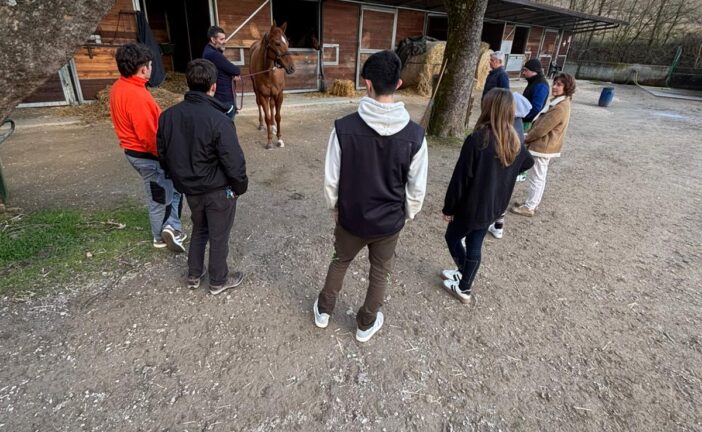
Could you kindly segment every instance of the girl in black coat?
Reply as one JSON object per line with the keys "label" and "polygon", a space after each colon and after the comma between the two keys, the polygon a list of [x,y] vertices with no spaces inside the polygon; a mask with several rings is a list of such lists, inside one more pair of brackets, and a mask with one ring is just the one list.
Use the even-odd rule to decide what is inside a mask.
{"label": "girl in black coat", "polygon": [[482,102],[482,111],[474,130],[465,140],[446,193],[443,211],[444,219],[448,224],[445,236],[449,251],[458,269],[454,270],[443,270],[444,287],[464,304],[470,301],[472,283],[480,265],[482,243],[490,224],[506,210],[515,184],[517,174],[532,167],[533,160],[513,127],[515,110],[513,96],[508,90],[496,88],[487,93]]}

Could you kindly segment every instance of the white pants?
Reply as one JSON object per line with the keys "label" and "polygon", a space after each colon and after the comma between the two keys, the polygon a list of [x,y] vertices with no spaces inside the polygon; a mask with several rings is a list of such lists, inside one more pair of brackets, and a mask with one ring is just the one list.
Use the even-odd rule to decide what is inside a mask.
{"label": "white pants", "polygon": [[546,182],[548,167],[551,158],[548,158],[533,156],[534,162],[533,167],[529,170],[527,179],[528,183],[527,199],[525,203],[526,207],[532,210],[535,210],[541,202]]}

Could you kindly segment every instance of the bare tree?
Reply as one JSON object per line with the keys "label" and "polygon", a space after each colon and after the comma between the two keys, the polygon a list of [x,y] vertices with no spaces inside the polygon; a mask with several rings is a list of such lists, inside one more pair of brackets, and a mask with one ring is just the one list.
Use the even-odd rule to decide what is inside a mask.
{"label": "bare tree", "polygon": [[73,56],[80,45],[86,41],[101,19],[114,4],[116,0],[0,0],[0,73],[3,83],[0,87],[0,120],[6,118],[19,102],[29,95],[49,77],[55,73]]}
{"label": "bare tree", "polygon": [[488,0],[444,0],[449,18],[449,28],[444,57],[447,61],[446,70],[437,92],[428,127],[428,134],[443,137],[458,137],[463,138],[465,134],[465,121],[474,81],[473,77],[478,61],[479,50],[484,16]]}

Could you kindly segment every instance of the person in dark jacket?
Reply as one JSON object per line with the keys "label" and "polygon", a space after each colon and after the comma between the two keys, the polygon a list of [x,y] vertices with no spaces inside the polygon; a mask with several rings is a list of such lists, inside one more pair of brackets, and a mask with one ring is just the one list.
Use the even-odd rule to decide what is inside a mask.
{"label": "person in dark jacket", "polygon": [[509,89],[509,78],[503,66],[504,65],[505,57],[504,53],[498,51],[496,52],[491,52],[489,63],[491,70],[488,75],[485,83],[482,97],[484,98],[489,91],[494,88],[500,88]]}
{"label": "person in dark jacket", "polygon": [[[514,101],[511,93],[504,89],[492,89],[482,101],[482,110],[473,133],[466,138],[447,190],[442,212],[448,224],[445,236],[449,251],[458,269],[442,271],[444,288],[466,305],[470,302],[472,284],[480,264],[482,243],[489,227],[496,218],[506,210],[519,172],[529,169],[533,164],[533,160],[514,128]],[[465,237],[465,246],[461,243]]]}
{"label": "person in dark jacket", "polygon": [[384,317],[380,309],[393,265],[399,235],[407,220],[412,219],[421,209],[425,195],[428,165],[427,146],[424,129],[412,121],[403,103],[394,101],[394,93],[402,82],[400,78],[401,61],[394,52],[388,50],[375,53],[366,60],[361,73],[368,95],[361,100],[357,112],[337,120],[330,136],[325,163],[324,192],[328,208],[332,211],[336,221],[334,255],[329,267],[324,286],[313,306],[315,324],[321,328],[327,327],[348,267],[358,253],[367,246],[370,265],[369,284],[364,304],[358,311],[356,339],[361,342],[367,342],[383,325]]}
{"label": "person in dark jacket", "polygon": [[549,84],[544,75],[541,63],[538,59],[531,59],[526,62],[522,68],[521,72],[528,82],[527,86],[523,92],[523,96],[528,99],[532,106],[531,110],[523,119],[526,132],[530,128],[532,123],[545,106],[549,95]]}
{"label": "person in dark jacket", "polygon": [[240,81],[241,70],[224,56],[224,52],[226,43],[226,38],[223,28],[216,26],[211,26],[208,31],[209,42],[204,48],[202,58],[210,61],[217,67],[217,88],[214,97],[221,102],[229,106],[227,114],[232,120],[237,112],[235,102],[232,80]]}
{"label": "person in dark jacket", "polygon": [[196,58],[187,65],[186,76],[189,89],[183,101],[163,112],[159,119],[157,138],[158,151],[163,169],[172,179],[177,189],[185,194],[192,214],[193,230],[188,256],[188,271],[187,284],[189,288],[196,289],[205,275],[204,257],[206,245],[210,241],[209,270],[210,293],[217,294],[239,285],[244,278],[241,272],[229,273],[227,263],[229,235],[234,221],[237,198],[247,191],[248,181],[244,154],[239,144],[235,127],[225,114],[228,107],[213,97],[216,90],[217,69],[210,61]]}

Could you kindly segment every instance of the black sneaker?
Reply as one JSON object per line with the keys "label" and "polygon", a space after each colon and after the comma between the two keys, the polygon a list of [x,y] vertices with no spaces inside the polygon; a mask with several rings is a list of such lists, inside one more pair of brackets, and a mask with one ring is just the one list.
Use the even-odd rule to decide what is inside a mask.
{"label": "black sneaker", "polygon": [[210,284],[209,292],[213,295],[216,295],[221,293],[228,289],[237,287],[241,284],[244,278],[244,273],[237,271],[230,275],[225,283],[220,285],[216,285]]}
{"label": "black sneaker", "polygon": [[192,290],[199,288],[201,281],[204,277],[206,275],[207,269],[208,268],[204,267],[202,273],[199,277],[188,276],[187,279],[187,287],[190,289],[194,289]]}

